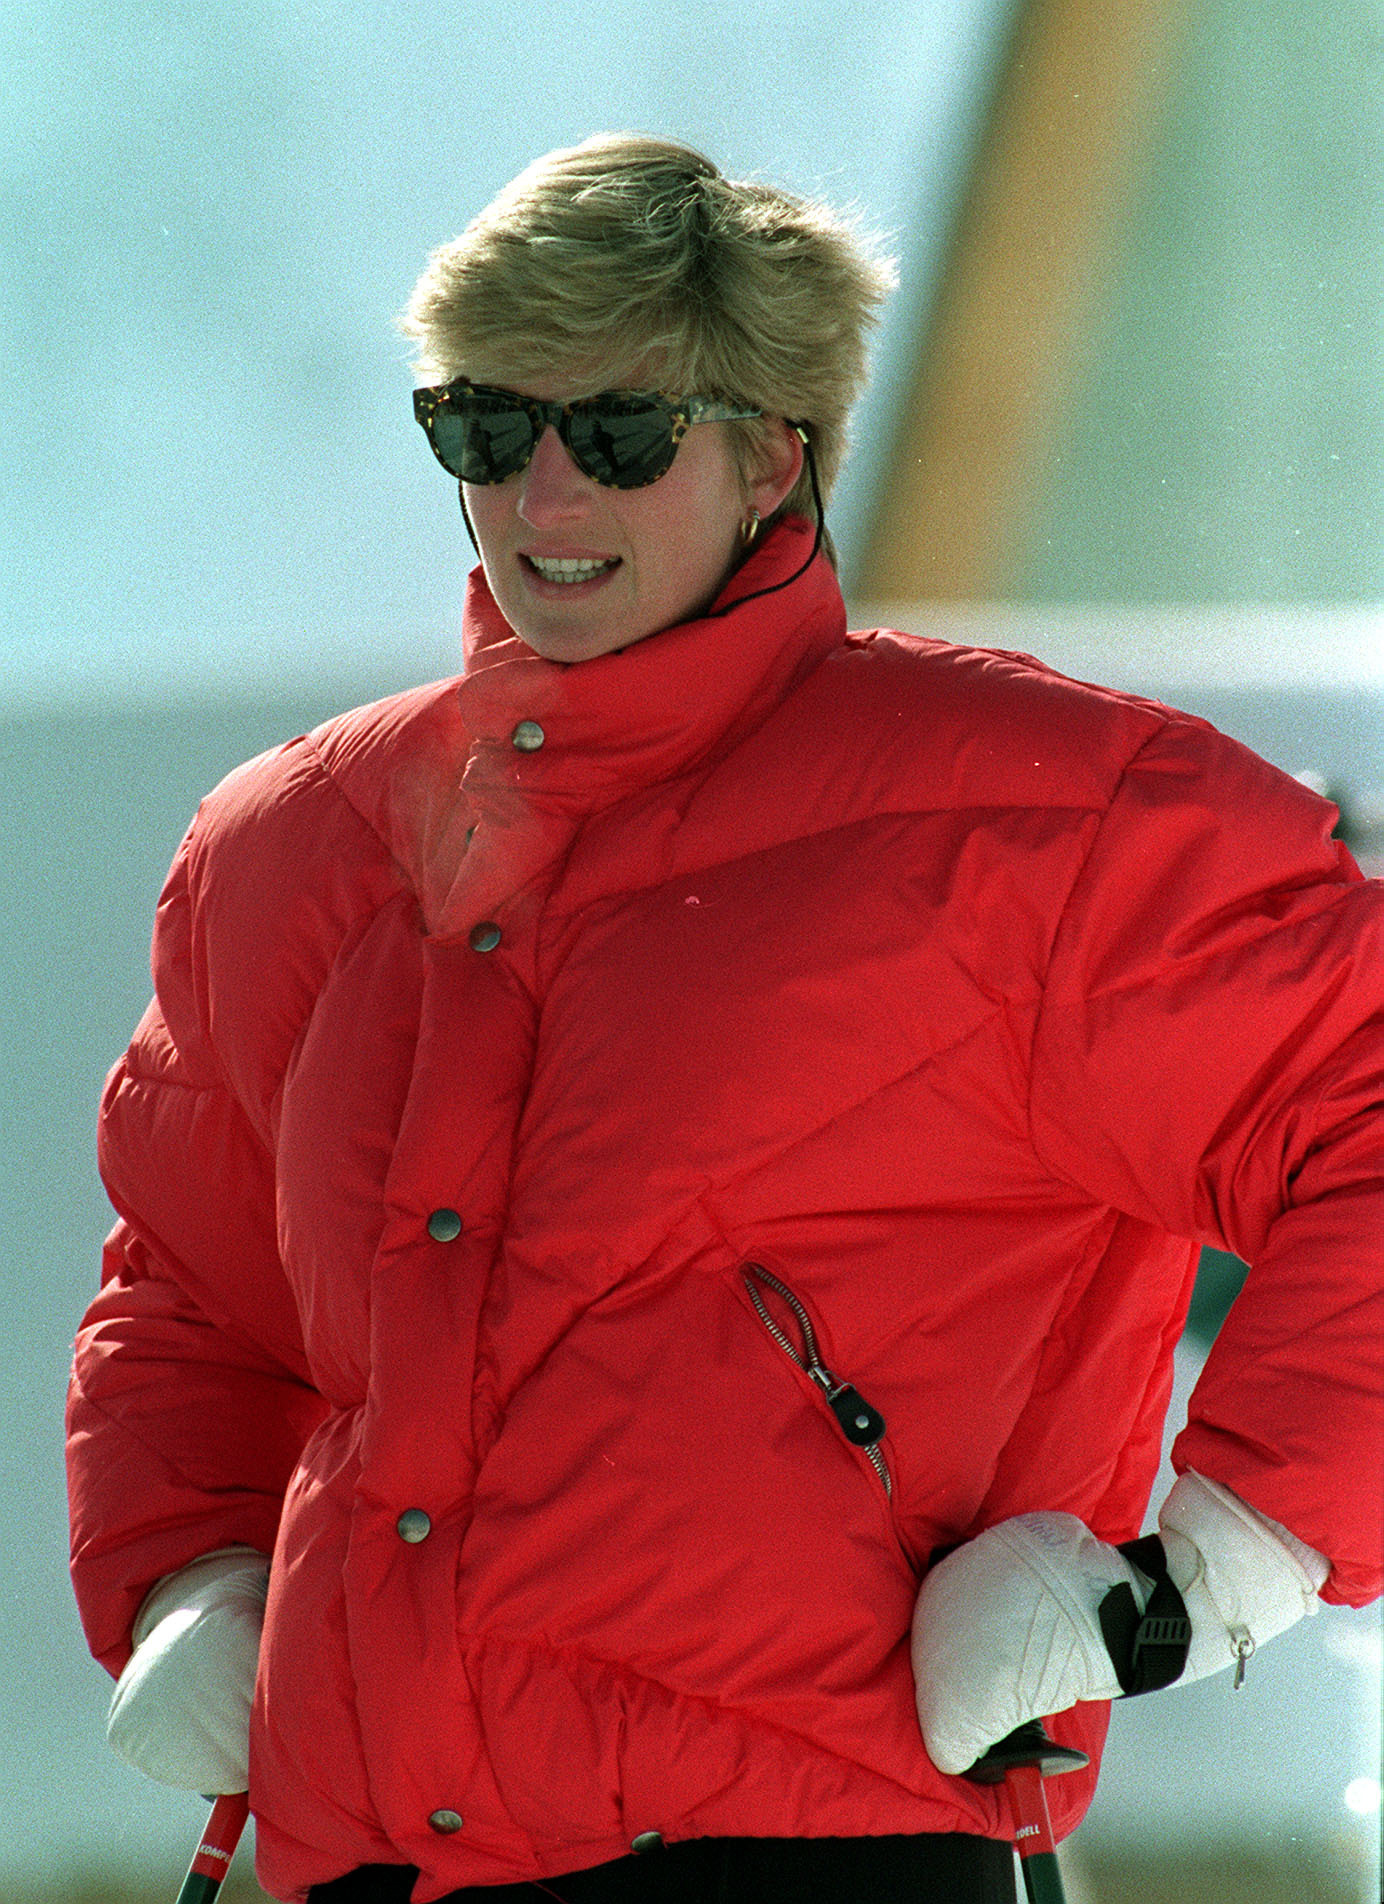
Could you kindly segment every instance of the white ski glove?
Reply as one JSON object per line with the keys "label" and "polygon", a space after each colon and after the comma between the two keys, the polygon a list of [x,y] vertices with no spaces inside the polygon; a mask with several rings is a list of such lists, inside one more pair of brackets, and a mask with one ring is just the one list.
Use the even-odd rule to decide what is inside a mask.
{"label": "white ski glove", "polygon": [[[962,1775],[994,1744],[1023,1722],[1067,1710],[1075,1703],[1116,1698],[1124,1691],[1101,1627],[1100,1606],[1113,1589],[1127,1587],[1142,1614],[1155,1584],[1117,1549],[1097,1539],[1075,1515],[1043,1511],[1000,1522],[938,1563],[924,1580],[913,1619],[912,1655],[919,1719],[929,1755],[944,1774]],[[1191,1627],[1189,1652],[1176,1683],[1187,1683],[1240,1662],[1237,1683],[1253,1650],[1317,1608],[1317,1595],[1330,1570],[1326,1559],[1221,1486],[1189,1471],[1177,1480],[1159,1516],[1169,1578],[1182,1595]]]}
{"label": "white ski glove", "polygon": [[137,1769],[161,1783],[211,1796],[248,1789],[248,1737],[269,1571],[264,1555],[247,1546],[215,1551],[160,1581],[143,1603],[133,1631],[135,1650],[118,1681],[109,1711],[106,1737],[115,1751]]}

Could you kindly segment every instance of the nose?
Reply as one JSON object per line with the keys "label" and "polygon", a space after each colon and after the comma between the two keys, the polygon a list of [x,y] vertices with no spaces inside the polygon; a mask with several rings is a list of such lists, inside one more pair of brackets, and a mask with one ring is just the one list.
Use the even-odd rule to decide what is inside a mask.
{"label": "nose", "polygon": [[544,429],[523,475],[517,505],[517,513],[534,527],[543,527],[578,517],[585,512],[593,482],[578,469],[552,424]]}

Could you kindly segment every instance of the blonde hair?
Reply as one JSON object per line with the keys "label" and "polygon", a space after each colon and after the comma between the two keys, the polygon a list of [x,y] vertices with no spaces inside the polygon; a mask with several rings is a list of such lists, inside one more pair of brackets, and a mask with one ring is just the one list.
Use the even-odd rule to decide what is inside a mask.
{"label": "blonde hair", "polygon": [[[574,397],[637,382],[675,394],[738,400],[802,424],[810,437],[824,501],[845,459],[848,416],[865,383],[867,336],[895,279],[893,265],[833,209],[766,184],[726,179],[708,158],[688,146],[645,135],[605,134],[540,157],[503,189],[458,238],[434,251],[400,323],[423,346],[419,371],[441,381],[463,374],[483,383],[569,376]],[[769,432],[759,419],[728,424],[740,473],[747,480],[762,469]],[[814,514],[807,468],[778,513]]]}

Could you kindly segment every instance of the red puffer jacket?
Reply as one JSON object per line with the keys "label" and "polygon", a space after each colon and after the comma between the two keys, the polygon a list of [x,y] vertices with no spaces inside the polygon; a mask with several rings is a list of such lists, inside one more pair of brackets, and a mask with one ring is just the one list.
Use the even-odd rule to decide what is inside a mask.
{"label": "red puffer jacket", "polygon": [[[1233,1248],[1256,1267],[1208,1367],[1178,1459],[1226,1483],[1333,1560],[1329,1597],[1362,1601],[1380,1586],[1381,898],[1329,839],[1329,807],[1199,721],[1059,678],[1028,659],[877,632],[847,636],[837,585],[821,560],[786,590],[570,669],[533,656],[472,581],[465,676],[337,719],[232,774],[199,811],[158,909],[156,995],[103,1105],[103,1169],[121,1220],[79,1342],[71,1411],[75,1578],[94,1652],[116,1670],[150,1583],[207,1550],[241,1541],[275,1552],[252,1751],[262,1881],[282,1898],[366,1861],[418,1864],[418,1899],[620,1857],[637,1834],[821,1835],[1004,1829],[995,1798],[930,1766],[915,1721],[905,1633],[929,1555],[1016,1511],[1068,1509],[1113,1541],[1140,1531],[1198,1241]],[[799,565],[806,528],[785,525],[731,585],[764,588]],[[1095,1753],[1106,1710],[1080,1707],[1052,1729]],[[1078,1820],[1091,1779],[1056,1786],[1060,1829]]]}

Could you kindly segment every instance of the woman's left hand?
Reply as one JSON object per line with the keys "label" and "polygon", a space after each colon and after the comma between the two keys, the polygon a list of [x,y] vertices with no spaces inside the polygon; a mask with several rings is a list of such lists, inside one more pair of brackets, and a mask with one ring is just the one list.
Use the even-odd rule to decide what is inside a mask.
{"label": "woman's left hand", "polygon": [[[912,1656],[918,1713],[927,1751],[943,1773],[962,1775],[996,1742],[1025,1721],[1065,1711],[1076,1703],[1117,1698],[1131,1681],[1127,1659],[1123,1684],[1106,1644],[1100,1608],[1111,1591],[1127,1586],[1141,1615],[1155,1586],[1120,1550],[1098,1539],[1075,1515],[1040,1511],[1000,1522],[940,1561],[925,1577],[913,1619]],[[1220,1484],[1188,1471],[1177,1480],[1158,1518],[1168,1574],[1187,1619],[1169,1676],[1186,1683],[1245,1662],[1259,1646],[1314,1611],[1330,1570],[1326,1558]]]}

